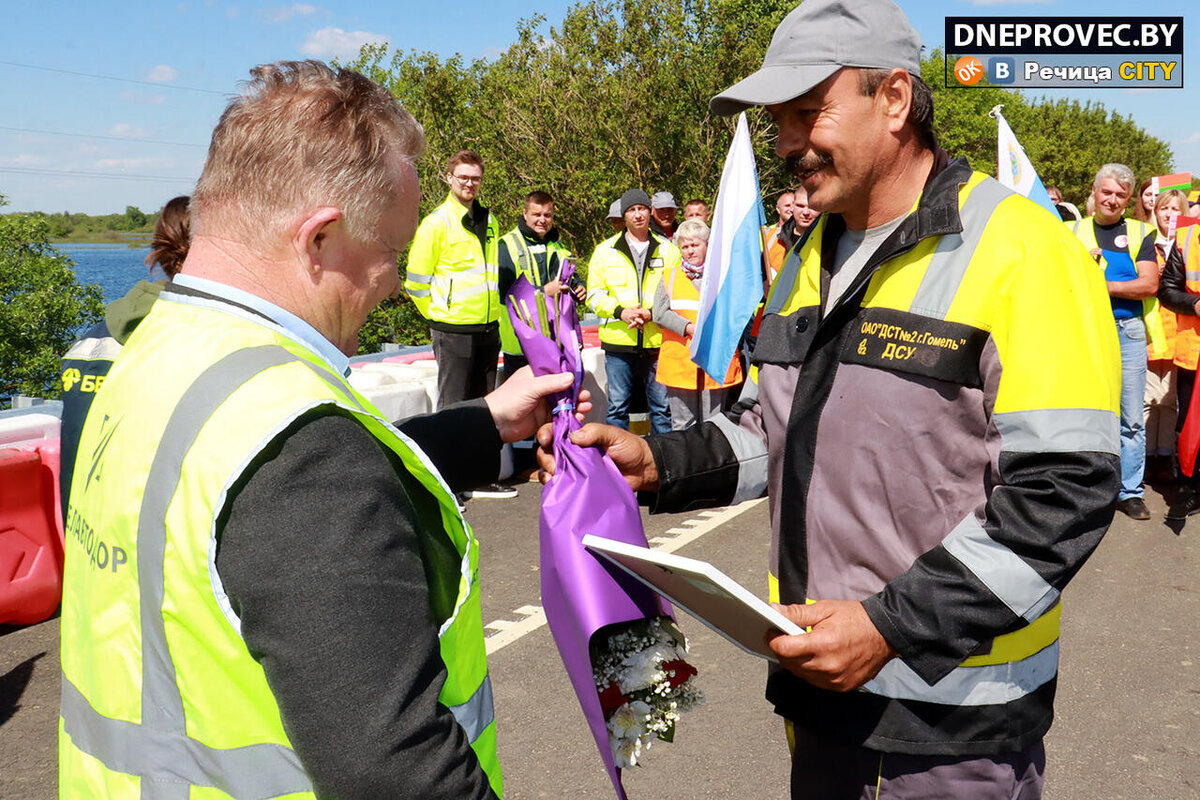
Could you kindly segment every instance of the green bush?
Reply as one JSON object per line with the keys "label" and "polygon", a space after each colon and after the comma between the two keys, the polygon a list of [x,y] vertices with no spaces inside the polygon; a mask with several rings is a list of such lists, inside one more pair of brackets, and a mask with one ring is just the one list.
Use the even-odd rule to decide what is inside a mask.
{"label": "green bush", "polygon": [[[0,396],[19,394],[48,398],[58,396],[59,359],[75,339],[80,328],[98,322],[104,314],[100,286],[94,285],[80,286],[73,270],[73,262],[49,244],[50,228],[43,215],[12,214],[0,216]],[[7,202],[0,195],[0,207]]]}

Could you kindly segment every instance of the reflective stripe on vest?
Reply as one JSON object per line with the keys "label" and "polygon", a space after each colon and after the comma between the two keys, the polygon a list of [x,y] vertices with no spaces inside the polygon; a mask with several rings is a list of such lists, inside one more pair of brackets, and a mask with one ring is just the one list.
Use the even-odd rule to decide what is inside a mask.
{"label": "reflective stripe on vest", "polygon": [[[205,606],[178,604],[195,585],[181,593],[176,583],[165,586],[168,565],[174,575],[191,552],[213,545],[197,540],[197,529],[168,529],[167,518],[214,503],[211,478],[227,474],[192,466],[185,472],[184,462],[201,442],[213,443],[212,421],[218,412],[239,416],[248,396],[279,397],[283,418],[272,417],[270,404],[247,429],[265,437],[250,450],[251,456],[267,446],[281,428],[263,429],[263,424],[284,426],[317,404],[335,403],[351,414],[400,458],[408,475],[422,484],[434,497],[441,529],[431,528],[422,535],[449,537],[459,558],[453,573],[437,573],[446,588],[438,643],[448,672],[438,698],[462,725],[497,796],[503,788],[495,746],[492,692],[486,668],[477,576],[478,547],[445,484],[425,455],[386,421],[339,376],[293,342],[256,323],[164,295],[150,318],[152,338],[200,323],[211,324],[203,315],[220,313],[222,330],[248,346],[223,354],[218,344],[212,364],[187,386],[166,419],[151,465],[138,513],[136,577],[140,601],[141,676],[130,671],[127,678],[140,681],[141,695],[130,717],[107,717],[75,686],[95,685],[84,672],[72,678],[72,671],[91,668],[85,625],[76,624],[78,603],[106,596],[100,586],[68,587],[73,619],[64,629],[63,796],[96,790],[97,774],[69,754],[77,750],[100,760],[110,772],[140,776],[142,798],[188,798],[188,785],[215,787],[237,798],[264,798],[313,790],[286,737],[273,741],[270,718],[232,714],[228,731],[213,730],[213,714],[199,715],[209,727],[190,733],[180,686],[189,687],[189,703],[204,699],[204,663],[179,664],[187,679],[177,675],[161,609],[172,606],[175,620],[191,620],[198,631],[216,623]],[[280,723],[259,668],[237,639],[237,619],[218,625],[225,639],[240,645],[237,652],[258,673],[253,682],[232,684],[254,702],[262,701]],[[142,363],[133,352],[128,362],[130,378],[116,391],[130,391]],[[220,741],[249,741],[247,746],[214,747],[201,738],[207,729]],[[205,493],[179,496],[196,478],[205,482]],[[120,691],[108,695],[107,703],[129,708]],[[246,465],[227,476],[221,498]],[[229,662],[230,675],[250,675],[245,668]],[[100,512],[106,517],[120,513],[119,504]],[[279,382],[295,391],[276,392]],[[306,370],[320,382],[301,378]],[[231,457],[242,458],[240,447]]]}
{"label": "reflective stripe on vest", "polygon": [[[516,276],[518,280],[523,274],[531,284],[540,289],[548,282],[557,279],[558,275],[550,276],[551,263],[557,253],[559,260],[559,271],[567,251],[557,242],[547,242],[545,246],[547,279],[544,283],[536,268],[536,259],[519,227],[502,237],[501,244],[507,248],[509,256],[516,268]],[[506,304],[500,315],[500,328],[501,348],[504,353],[518,354],[522,352],[519,342],[513,328]]]}

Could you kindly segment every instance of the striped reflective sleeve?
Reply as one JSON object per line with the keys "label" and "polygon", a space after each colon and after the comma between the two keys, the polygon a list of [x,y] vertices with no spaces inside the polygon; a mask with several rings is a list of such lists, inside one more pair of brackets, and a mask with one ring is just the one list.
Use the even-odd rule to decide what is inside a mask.
{"label": "striped reflective sleeve", "polygon": [[761,432],[757,408],[753,406],[740,414],[736,423],[727,416],[722,415],[682,431],[650,436],[646,440],[654,457],[660,479],[658,491],[648,498],[652,513],[675,512],[728,505],[762,496],[766,489],[767,473],[767,453],[765,439]]}
{"label": "striped reflective sleeve", "polygon": [[433,278],[432,274],[416,274],[409,271],[406,276],[405,284],[405,288],[409,296],[415,298],[419,297],[423,298],[427,298],[431,296],[431,289]]}
{"label": "striped reflective sleeve", "polygon": [[485,677],[481,685],[467,701],[459,705],[448,707],[458,723],[465,731],[468,741],[474,743],[494,720],[493,693],[489,675]]}
{"label": "striped reflective sleeve", "polygon": [[1031,693],[1052,679],[1057,673],[1059,645],[1057,641],[1020,661],[975,667],[958,667],[931,686],[899,658],[886,663],[875,678],[862,687],[864,691],[896,699],[960,706],[999,705],[1017,700]]}
{"label": "striped reflective sleeve", "polygon": [[942,546],[964,566],[1016,615],[1030,622],[1040,616],[1058,600],[1060,593],[1030,566],[1007,546],[995,540],[971,514],[960,522],[942,542]]}
{"label": "striped reflective sleeve", "polygon": [[717,415],[710,420],[726,438],[738,463],[738,481],[732,502],[736,504],[743,501],[760,497],[765,493],[767,484],[767,450],[765,440],[734,423],[724,415]]}
{"label": "striped reflective sleeve", "polygon": [[992,419],[1001,438],[1001,452],[1053,453],[1089,451],[1120,455],[1119,417],[1111,411],[1094,409],[1039,409],[996,413]]}
{"label": "striped reflective sleeve", "polygon": [[589,262],[586,288],[587,292],[586,301],[588,306],[601,317],[613,317],[615,309],[618,304],[616,299],[610,292],[604,280],[605,265],[602,252],[599,248]]}

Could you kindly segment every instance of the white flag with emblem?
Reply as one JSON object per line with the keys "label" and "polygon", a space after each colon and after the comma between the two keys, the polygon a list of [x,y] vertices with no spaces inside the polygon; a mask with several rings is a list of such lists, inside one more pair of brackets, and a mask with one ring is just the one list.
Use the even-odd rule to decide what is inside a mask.
{"label": "white flag with emblem", "polygon": [[1003,185],[1037,203],[1059,218],[1060,216],[1053,202],[1050,198],[1039,176],[1001,112],[1001,106],[997,105],[988,113],[998,121],[998,157],[997,180]]}

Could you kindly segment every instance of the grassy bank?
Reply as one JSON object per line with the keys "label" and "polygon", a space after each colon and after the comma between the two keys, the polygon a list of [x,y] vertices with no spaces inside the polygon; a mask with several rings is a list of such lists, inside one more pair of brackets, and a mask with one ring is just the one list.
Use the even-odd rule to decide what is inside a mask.
{"label": "grassy bank", "polygon": [[90,231],[73,233],[63,237],[51,238],[51,244],[125,244],[132,248],[149,246],[152,239],[152,232],[130,232],[107,230],[103,231]]}

